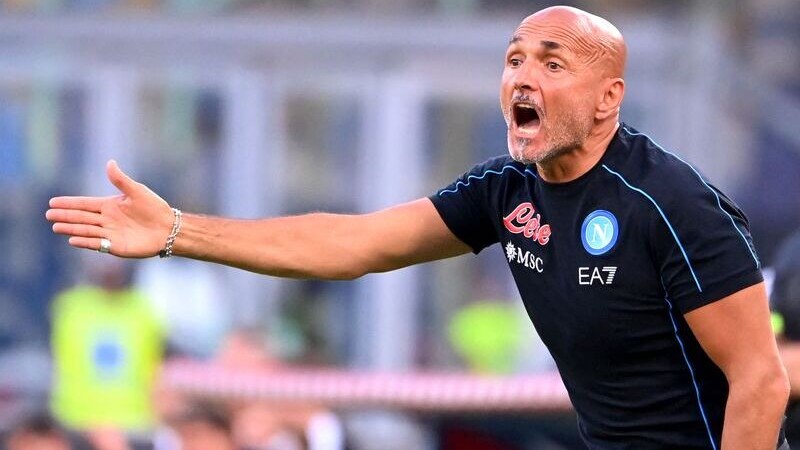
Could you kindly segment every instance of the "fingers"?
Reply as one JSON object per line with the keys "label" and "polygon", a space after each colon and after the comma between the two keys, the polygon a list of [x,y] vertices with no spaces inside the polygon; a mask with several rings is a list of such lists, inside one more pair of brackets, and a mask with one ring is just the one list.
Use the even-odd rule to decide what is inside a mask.
{"label": "fingers", "polygon": [[110,160],[107,164],[107,176],[110,182],[122,193],[129,196],[135,193],[138,183],[131,178],[122,171],[115,160]]}
{"label": "fingers", "polygon": [[[74,236],[69,238],[68,243],[73,247],[86,249],[93,250],[99,250],[100,246],[100,238],[94,238]],[[113,250],[113,242],[112,244],[112,252]]]}
{"label": "fingers", "polygon": [[53,224],[52,228],[55,233],[65,235],[76,237],[84,237],[101,238],[106,237],[108,231],[99,226],[78,224],[62,223],[61,222]]}
{"label": "fingers", "polygon": [[56,209],[67,209],[80,210],[92,212],[100,212],[102,205],[109,197],[92,197],[70,196],[64,196],[62,197],[55,197],[50,199],[49,204],[50,207]]}
{"label": "fingers", "polygon": [[[81,210],[91,212],[100,212],[103,205],[110,197],[64,196],[52,198],[49,203],[50,207],[56,209],[68,209]],[[110,160],[107,165],[107,176],[111,183],[121,192],[126,195],[130,195],[136,191],[138,183],[121,171],[115,160]]]}
{"label": "fingers", "polygon": [[69,209],[51,209],[46,212],[46,218],[52,222],[59,222],[77,224],[96,225],[101,226],[103,222],[101,214],[95,212],[91,212]]}

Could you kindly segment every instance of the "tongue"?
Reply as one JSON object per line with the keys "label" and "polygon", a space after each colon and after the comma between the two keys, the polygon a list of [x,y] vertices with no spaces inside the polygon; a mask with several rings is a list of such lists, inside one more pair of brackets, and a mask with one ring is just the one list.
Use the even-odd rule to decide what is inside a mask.
{"label": "tongue", "polygon": [[535,110],[527,108],[516,108],[516,116],[517,122],[519,127],[524,128],[533,128],[538,126],[540,121],[538,115]]}
{"label": "tongue", "polygon": [[527,120],[521,123],[520,126],[524,128],[534,128],[538,127],[540,121],[539,121],[538,117],[534,117],[532,118]]}

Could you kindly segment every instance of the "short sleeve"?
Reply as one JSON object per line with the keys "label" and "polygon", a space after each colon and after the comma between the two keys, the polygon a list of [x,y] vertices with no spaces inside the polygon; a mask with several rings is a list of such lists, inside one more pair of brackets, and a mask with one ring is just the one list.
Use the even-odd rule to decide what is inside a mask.
{"label": "short sleeve", "polygon": [[660,269],[663,284],[669,298],[681,312],[685,313],[724,298],[745,288],[763,281],[759,262],[753,246],[746,216],[730,199],[717,189],[700,178],[696,172],[687,170],[676,175],[660,189],[653,189],[657,193],[653,197],[658,213],[653,215],[652,230],[652,241],[656,262]]}
{"label": "short sleeve", "polygon": [[491,205],[493,196],[492,189],[494,178],[501,176],[507,168],[513,168],[512,164],[503,166],[503,158],[495,158],[474,167],[448,186],[429,197],[445,223],[455,236],[470,247],[475,254],[479,253],[483,249],[497,242],[499,238],[492,219],[495,215]]}

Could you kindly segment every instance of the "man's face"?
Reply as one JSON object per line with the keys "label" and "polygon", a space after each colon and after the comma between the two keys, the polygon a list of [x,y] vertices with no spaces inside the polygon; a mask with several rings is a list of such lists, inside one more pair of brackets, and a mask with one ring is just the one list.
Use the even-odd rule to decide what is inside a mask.
{"label": "man's face", "polygon": [[581,146],[592,129],[594,121],[596,92],[601,78],[595,63],[599,57],[593,50],[592,44],[582,37],[582,31],[573,23],[546,15],[540,18],[535,15],[524,20],[515,33],[507,50],[500,94],[502,112],[508,126],[508,148],[513,159],[528,164],[540,163],[550,161]]}

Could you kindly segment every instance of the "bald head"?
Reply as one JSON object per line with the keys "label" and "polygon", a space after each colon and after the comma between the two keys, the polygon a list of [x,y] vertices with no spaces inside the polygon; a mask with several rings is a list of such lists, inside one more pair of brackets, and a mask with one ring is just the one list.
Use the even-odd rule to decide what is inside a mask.
{"label": "bald head", "polygon": [[563,46],[587,65],[600,68],[609,77],[623,77],[625,69],[627,54],[626,46],[622,35],[616,27],[605,19],[576,8],[565,6],[553,6],[539,11],[525,18],[520,25],[512,41],[517,38],[519,30],[530,29],[543,29],[548,31],[559,38],[558,42],[552,42],[546,45]]}

